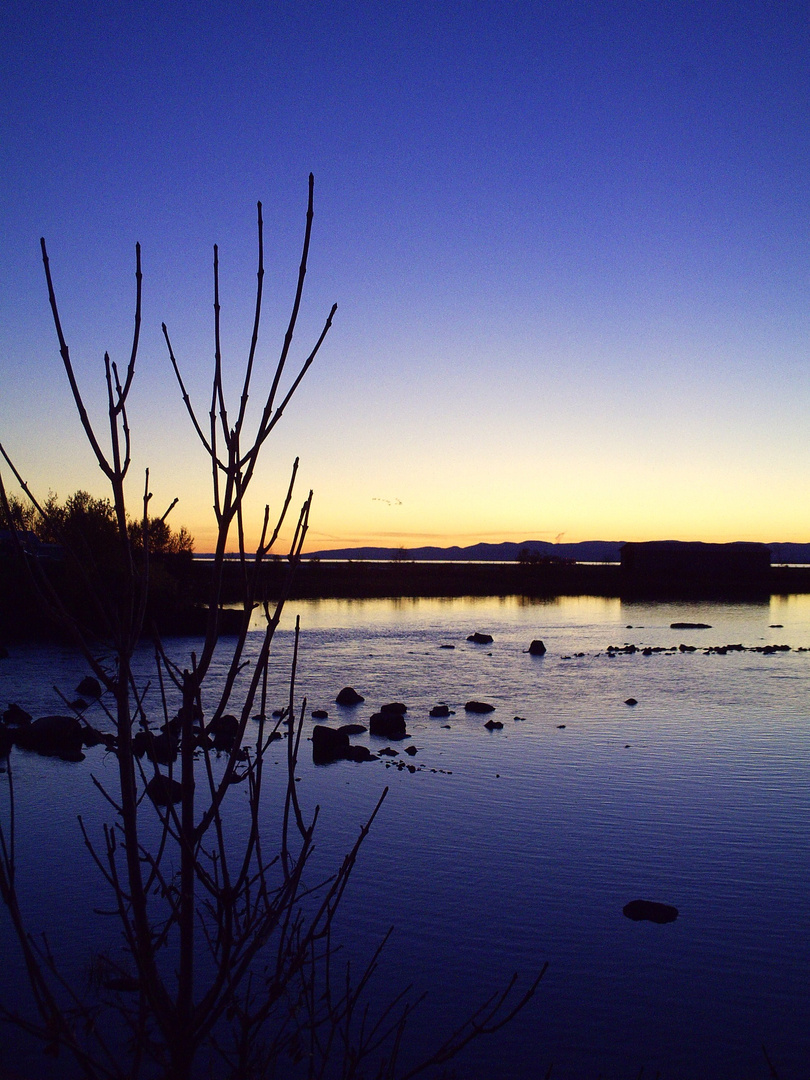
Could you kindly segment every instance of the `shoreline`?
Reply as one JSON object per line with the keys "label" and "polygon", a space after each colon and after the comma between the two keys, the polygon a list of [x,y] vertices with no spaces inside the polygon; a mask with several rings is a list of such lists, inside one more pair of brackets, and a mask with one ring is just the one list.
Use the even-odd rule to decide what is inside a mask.
{"label": "shoreline", "polygon": [[[537,596],[589,595],[621,598],[735,600],[766,601],[770,596],[810,592],[810,567],[772,566],[763,575],[692,575],[679,577],[631,575],[618,564],[551,563],[547,564],[440,562],[372,562],[350,561],[323,562],[303,560],[297,569],[289,595],[291,599],[496,596],[516,595]],[[286,562],[269,563],[262,572],[262,588],[270,599],[276,599],[283,591],[287,570]],[[240,575],[238,564],[225,564],[223,602],[235,600]],[[192,592],[202,597],[207,576],[205,562],[191,563]]]}
{"label": "shoreline", "polygon": [[[289,600],[497,597],[514,596],[543,599],[567,596],[592,596],[632,601],[706,601],[768,604],[771,597],[810,593],[810,566],[772,566],[757,574],[633,575],[618,564],[548,563],[543,564],[393,561],[381,562],[303,560],[298,567],[288,591],[288,562],[279,558],[262,566],[256,600],[273,603],[286,593]],[[204,634],[207,618],[205,610],[212,563],[203,560],[156,564],[154,603],[147,615],[147,627],[154,621],[160,634],[167,637]],[[10,642],[60,640],[64,636],[44,619],[24,576],[0,573],[0,656]],[[224,606],[240,604],[243,586],[242,568],[237,561],[226,562],[219,602]],[[72,606],[86,617],[91,614],[71,580],[58,565],[52,576],[72,593]],[[220,633],[236,633],[239,621],[235,611],[222,614]]]}

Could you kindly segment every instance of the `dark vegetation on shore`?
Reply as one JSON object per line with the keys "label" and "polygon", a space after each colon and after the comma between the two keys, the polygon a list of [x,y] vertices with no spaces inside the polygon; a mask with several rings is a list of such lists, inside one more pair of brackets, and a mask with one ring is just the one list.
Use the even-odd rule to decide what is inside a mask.
{"label": "dark vegetation on shore", "polygon": [[148,555],[151,588],[147,604],[147,619],[165,633],[180,632],[205,598],[204,588],[197,592],[191,575],[193,539],[184,526],[176,531],[166,521],[174,503],[162,517],[148,518],[147,522],[128,520],[127,551],[119,534],[114,507],[108,498],[95,498],[81,489],[61,502],[52,492],[43,504],[46,517],[13,495],[8,498],[8,515],[0,504],[0,639],[60,637],[60,631],[44,616],[27,562],[41,569],[71,617],[89,624],[100,637],[105,633],[105,616],[94,597],[94,588],[100,582],[105,596],[117,595],[128,572],[128,558],[142,559]]}
{"label": "dark vegetation on shore", "polygon": [[[810,592],[810,566],[734,564],[726,567],[699,560],[700,548],[712,549],[712,545],[672,545],[691,552],[678,561],[648,565],[643,569],[630,563],[580,561],[547,553],[554,545],[535,550],[528,542],[521,545],[482,545],[458,550],[469,557],[465,560],[412,558],[401,548],[390,558],[340,559],[302,558],[290,588],[287,559],[269,559],[259,570],[259,599],[276,602],[286,591],[290,599],[341,599],[442,597],[519,595],[529,598],[582,595],[639,599],[691,599],[767,601],[769,595]],[[62,502],[52,493],[45,504],[47,520],[17,498],[9,500],[11,523],[0,517],[0,641],[60,637],[59,631],[44,617],[24,566],[25,560],[36,560],[71,614],[104,635],[103,619],[94,617],[87,581],[103,579],[107,592],[114,595],[126,570],[112,502],[78,491]],[[148,551],[151,579],[145,626],[164,635],[203,633],[213,566],[209,559],[193,557],[193,539],[184,526],[175,531],[167,521],[171,507],[160,517],[129,524],[129,540],[137,557]],[[222,605],[236,604],[242,596],[244,574],[238,559],[223,564],[220,597]],[[604,541],[564,546],[586,556],[610,554]],[[221,630],[227,633],[239,617],[226,609],[222,615]],[[11,540],[10,524],[23,539],[22,551]],[[495,561],[494,552],[511,555],[513,561]],[[486,547],[490,559],[471,560]],[[667,548],[663,545],[625,545],[630,548]],[[729,551],[746,545],[724,545]]]}
{"label": "dark vegetation on shore", "polygon": [[[633,599],[699,599],[765,602],[771,594],[810,593],[810,567],[771,566],[764,577],[729,581],[704,577],[685,582],[663,577],[658,581],[638,583],[617,564],[536,563],[434,563],[401,561],[383,562],[340,561],[331,563],[304,560],[297,568],[289,594],[290,599],[345,599],[492,596],[518,595],[536,599],[567,595],[587,595]],[[194,559],[188,550],[156,552],[151,561],[152,586],[147,619],[164,635],[203,633],[205,614],[203,600],[210,585],[212,566],[208,561]],[[42,614],[27,578],[13,553],[0,554],[0,641],[59,638],[58,630]],[[81,574],[64,561],[53,559],[46,562],[46,573],[70,609],[86,619],[91,613]],[[276,600],[284,589],[289,568],[285,559],[265,564],[260,575],[260,594],[268,600]],[[240,564],[236,561],[224,565],[221,601],[225,605],[238,602],[242,577]],[[223,612],[222,630],[227,633],[237,613]]]}

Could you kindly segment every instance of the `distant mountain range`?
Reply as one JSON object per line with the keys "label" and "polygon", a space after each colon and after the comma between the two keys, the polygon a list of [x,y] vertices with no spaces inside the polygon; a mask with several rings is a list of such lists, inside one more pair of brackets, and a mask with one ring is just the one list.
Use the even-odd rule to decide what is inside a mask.
{"label": "distant mountain range", "polygon": [[[623,542],[594,540],[575,543],[551,543],[547,541],[527,540],[519,543],[507,542],[497,544],[481,543],[463,547],[456,546],[446,547],[426,546],[414,548],[362,547],[320,551],[308,553],[304,558],[355,560],[389,560],[396,559],[465,562],[497,561],[504,562],[515,561],[521,551],[528,550],[535,557],[547,557],[580,562],[619,562]],[[810,543],[769,543],[772,564],[789,563],[810,564]]]}

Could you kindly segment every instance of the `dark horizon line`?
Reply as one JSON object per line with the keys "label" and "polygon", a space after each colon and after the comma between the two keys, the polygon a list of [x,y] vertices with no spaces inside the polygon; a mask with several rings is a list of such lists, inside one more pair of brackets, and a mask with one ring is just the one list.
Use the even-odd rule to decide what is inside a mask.
{"label": "dark horizon line", "polygon": [[[302,560],[323,559],[360,561],[400,559],[415,560],[474,561],[515,561],[521,551],[525,550],[536,555],[588,562],[621,562],[620,552],[626,541],[589,540],[574,542],[555,542],[540,540],[525,540],[520,542],[508,541],[497,543],[484,542],[463,546],[421,545],[417,547],[370,545],[316,550],[302,553]],[[810,563],[810,543],[773,541],[768,543],[745,541],[729,541],[729,545],[755,543],[770,550],[772,559],[775,563]],[[664,540],[640,543],[693,544],[707,544],[713,542]],[[198,553],[195,557],[206,558],[210,553]]]}

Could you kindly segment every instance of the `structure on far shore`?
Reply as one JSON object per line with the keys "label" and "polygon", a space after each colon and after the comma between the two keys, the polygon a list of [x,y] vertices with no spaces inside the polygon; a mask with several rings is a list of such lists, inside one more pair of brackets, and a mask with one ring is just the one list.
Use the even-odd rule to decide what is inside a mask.
{"label": "structure on far shore", "polygon": [[716,544],[699,542],[656,541],[639,543],[625,543],[621,550],[622,593],[640,595],[752,596],[769,592],[771,553],[766,544],[743,542]]}

